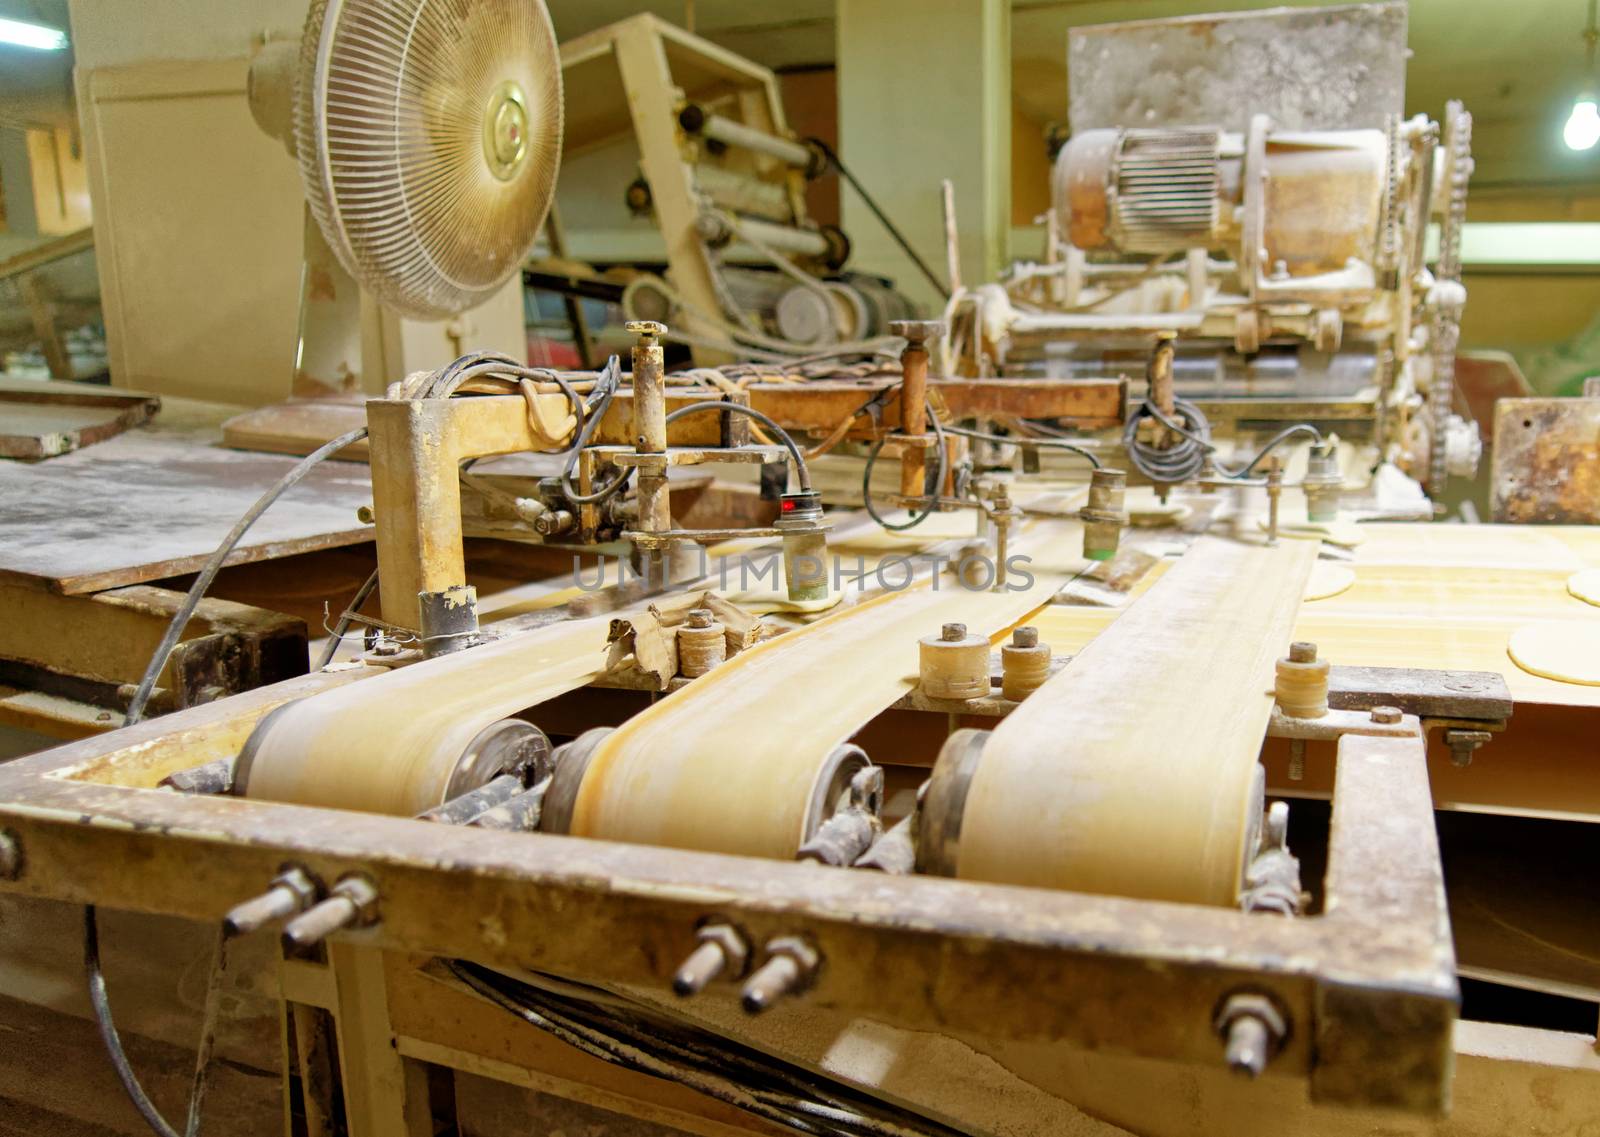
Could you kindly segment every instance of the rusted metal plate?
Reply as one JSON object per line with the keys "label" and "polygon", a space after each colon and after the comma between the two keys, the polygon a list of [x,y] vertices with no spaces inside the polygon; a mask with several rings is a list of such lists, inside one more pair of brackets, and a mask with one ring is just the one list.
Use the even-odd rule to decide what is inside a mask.
{"label": "rusted metal plate", "polygon": [[1078,27],[1069,32],[1070,121],[1074,133],[1094,128],[1210,125],[1243,132],[1252,114],[1269,113],[1280,128],[1295,130],[1382,127],[1389,114],[1404,114],[1407,4],[1397,2],[1203,15]]}
{"label": "rusted metal plate", "polygon": [[[1061,420],[1087,428],[1110,427],[1123,422],[1127,383],[1117,378],[1074,380],[933,378],[928,383],[929,402],[948,418],[1001,417]],[[864,416],[847,438],[873,438],[900,421],[898,391],[894,384],[822,380],[793,384],[754,384],[748,390],[752,405],[792,430],[831,431],[843,419],[869,407],[877,413],[875,419]]]}
{"label": "rusted metal plate", "polygon": [[1491,521],[1502,523],[1593,524],[1600,521],[1600,398],[1501,399],[1496,406],[1491,481]]}

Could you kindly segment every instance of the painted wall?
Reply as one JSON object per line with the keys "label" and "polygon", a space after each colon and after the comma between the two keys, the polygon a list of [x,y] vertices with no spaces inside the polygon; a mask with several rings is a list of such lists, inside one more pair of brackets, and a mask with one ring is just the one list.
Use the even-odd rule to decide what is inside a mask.
{"label": "painted wall", "polygon": [[[841,150],[854,173],[875,195],[925,261],[943,279],[946,261],[940,185],[948,177],[955,185],[963,279],[993,279],[1009,259],[1011,198],[1010,5],[1002,0],[840,0],[837,6],[839,131]],[[943,300],[854,195],[845,192],[842,205],[844,227],[855,243],[857,267],[892,276],[909,295],[937,311]]]}

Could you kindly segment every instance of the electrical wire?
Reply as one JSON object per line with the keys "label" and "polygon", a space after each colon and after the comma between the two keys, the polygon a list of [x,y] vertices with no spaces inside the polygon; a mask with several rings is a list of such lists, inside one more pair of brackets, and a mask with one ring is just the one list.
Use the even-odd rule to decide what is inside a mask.
{"label": "electrical wire", "polygon": [[374,569],[360,588],[344,611],[330,635],[329,641],[313,670],[320,671],[327,667],[333,660],[353,620],[378,583],[378,570]]}
{"label": "electrical wire", "polygon": [[600,504],[622,489],[632,477],[633,468],[626,469],[600,488],[586,494],[573,485],[571,479],[582,451],[605,416],[620,385],[621,371],[620,356],[613,355],[609,359],[596,386],[596,392],[603,392],[595,401],[596,405],[586,422],[577,434],[559,478],[562,494],[574,505]]}
{"label": "electrical wire", "polygon": [[83,953],[90,1003],[96,1026],[119,1081],[128,1097],[149,1128],[161,1137],[178,1137],[178,1133],[165,1119],[148,1096],[132,1069],[113,1021],[100,960],[96,907],[88,904],[84,910],[84,940]]}
{"label": "electrical wire", "polygon": [[[1219,449],[1211,440],[1210,425],[1203,412],[1193,403],[1181,398],[1173,398],[1174,410],[1181,422],[1167,415],[1147,399],[1130,415],[1123,431],[1123,444],[1135,469],[1152,481],[1164,483],[1188,482],[1201,474],[1208,457]],[[1297,435],[1308,434],[1318,446],[1324,443],[1323,434],[1311,423],[1296,423],[1282,430],[1271,439],[1244,465],[1232,470],[1217,463],[1218,476],[1226,480],[1244,479],[1276,448]],[[1179,441],[1168,447],[1158,447],[1138,438],[1139,426],[1147,419],[1153,419],[1179,436]]]}
{"label": "electrical wire", "polygon": [[199,603],[228,557],[256,520],[288,490],[310,473],[321,461],[366,437],[368,428],[362,427],[333,439],[301,459],[261,496],[239,520],[206,562],[171,621],[144,674],[125,715],[124,725],[131,725],[141,720],[159,676]]}
{"label": "electrical wire", "polygon": [[465,961],[441,961],[454,977],[490,1002],[600,1060],[674,1082],[796,1131],[833,1137],[955,1137],[954,1131],[940,1124],[691,1025],[677,1023],[649,1007],[619,998],[611,992],[539,976],[515,979]]}
{"label": "electrical wire", "polygon": [[673,411],[664,417],[667,425],[691,414],[714,411],[738,414],[756,421],[773,432],[789,452],[795,464],[801,492],[811,492],[812,486],[809,469],[804,454],[789,433],[765,413],[745,405],[716,401],[708,401],[690,404]]}
{"label": "electrical wire", "polygon": [[1060,439],[1046,439],[1023,436],[1004,436],[958,426],[946,425],[944,429],[950,433],[966,437],[1004,444],[1065,451],[1076,455],[1088,461],[1093,469],[1099,469],[1102,465],[1099,457],[1087,449],[1073,443]]}
{"label": "electrical wire", "polygon": [[883,447],[894,435],[886,435],[876,441],[868,454],[863,472],[862,489],[864,507],[870,518],[884,529],[897,532],[911,529],[923,523],[936,509],[947,471],[948,461],[945,439],[945,428],[930,408],[926,412],[927,421],[932,425],[935,434],[938,458],[933,492],[927,495],[920,512],[904,523],[891,523],[880,515],[873,504],[871,482],[873,470]]}

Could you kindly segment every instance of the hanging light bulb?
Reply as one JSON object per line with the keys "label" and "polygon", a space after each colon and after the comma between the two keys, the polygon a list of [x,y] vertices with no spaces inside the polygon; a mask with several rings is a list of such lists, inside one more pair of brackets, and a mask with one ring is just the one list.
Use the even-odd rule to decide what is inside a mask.
{"label": "hanging light bulb", "polygon": [[[1587,151],[1600,142],[1600,108],[1597,104],[1594,88],[1590,87],[1580,94],[1574,104],[1563,129],[1563,139],[1567,147],[1574,151]],[[1592,78],[1596,47],[1600,40],[1600,26],[1597,22],[1597,0],[1589,0],[1587,21],[1583,35],[1586,48],[1586,77]]]}
{"label": "hanging light bulb", "polygon": [[1575,151],[1586,151],[1600,143],[1600,107],[1592,95],[1584,94],[1575,102],[1563,130],[1563,140],[1568,148]]}

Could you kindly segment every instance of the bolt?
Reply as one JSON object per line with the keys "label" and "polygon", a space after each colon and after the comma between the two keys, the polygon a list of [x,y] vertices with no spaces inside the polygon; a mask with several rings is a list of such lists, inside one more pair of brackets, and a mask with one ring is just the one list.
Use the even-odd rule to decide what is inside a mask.
{"label": "bolt", "polygon": [[740,1000],[745,1011],[752,1015],[762,1013],[782,996],[800,993],[811,983],[821,962],[820,953],[806,941],[793,935],[773,939],[767,946],[769,958],[744,986]]}
{"label": "bolt", "polygon": [[361,875],[352,875],[344,878],[335,885],[327,898],[290,921],[280,935],[285,954],[296,955],[304,954],[334,933],[349,927],[369,925],[377,921],[378,890],[371,880]]}
{"label": "bolt", "polygon": [[1391,706],[1374,706],[1370,712],[1370,718],[1373,723],[1390,725],[1400,723],[1403,713],[1399,708]]}
{"label": "bolt", "polygon": [[0,830],[0,880],[16,880],[20,877],[23,866],[23,856],[18,836],[11,829]]}
{"label": "bolt", "polygon": [[1245,1015],[1236,1019],[1227,1032],[1225,1059],[1229,1069],[1254,1079],[1263,1072],[1269,1056],[1270,1036],[1266,1024],[1258,1017]]}
{"label": "bolt", "polygon": [[1281,1047],[1288,1032],[1288,1021],[1274,999],[1264,994],[1237,992],[1227,997],[1215,1019],[1216,1032],[1225,1040],[1225,1062],[1232,1071],[1253,1079],[1260,1076],[1268,1063]]}
{"label": "bolt", "polygon": [[1020,626],[1013,630],[1011,642],[1014,647],[1028,648],[1037,647],[1039,640],[1038,629],[1033,626]]}
{"label": "bolt", "polygon": [[941,639],[945,642],[960,642],[966,638],[967,628],[965,624],[957,622],[945,623],[942,628]]}
{"label": "bolt", "polygon": [[945,326],[943,321],[904,320],[890,322],[889,329],[891,333],[906,339],[908,348],[920,348],[930,339],[943,334]]}
{"label": "bolt", "polygon": [[654,321],[628,321],[625,326],[626,330],[639,336],[644,346],[649,346],[655,338],[666,334],[667,329],[664,324]]}
{"label": "bolt", "polygon": [[688,626],[697,629],[706,629],[711,627],[714,621],[714,614],[710,609],[702,608],[690,609],[687,618]]}
{"label": "bolt", "polygon": [[1290,644],[1288,657],[1291,661],[1302,663],[1315,662],[1317,658],[1317,647],[1314,643],[1303,641],[1297,641]]}
{"label": "bolt", "polygon": [[358,507],[356,514],[358,520],[361,524],[370,525],[375,523],[375,512],[371,504]]}
{"label": "bolt", "polygon": [[223,921],[223,934],[229,938],[250,933],[303,912],[316,901],[320,889],[316,882],[299,866],[288,866],[279,873],[265,892],[236,906],[228,912]]}
{"label": "bolt", "polygon": [[683,998],[697,994],[712,981],[725,972],[732,972],[732,978],[741,978],[748,967],[750,955],[749,943],[738,930],[726,923],[709,923],[700,927],[696,934],[699,944],[674,975],[672,986],[674,993]]}
{"label": "bolt", "polygon": [[1469,767],[1477,750],[1492,739],[1492,735],[1488,731],[1457,729],[1450,729],[1445,732],[1444,739],[1450,751],[1452,763],[1459,768]]}

